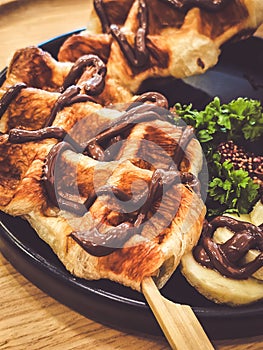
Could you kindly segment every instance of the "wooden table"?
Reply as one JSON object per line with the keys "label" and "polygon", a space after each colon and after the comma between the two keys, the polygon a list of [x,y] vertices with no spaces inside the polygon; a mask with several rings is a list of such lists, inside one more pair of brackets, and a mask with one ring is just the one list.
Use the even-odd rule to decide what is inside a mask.
{"label": "wooden table", "polygon": [[[131,332],[125,333],[102,325],[82,316],[59,303],[44,293],[18,273],[0,253],[0,350],[49,349],[62,350],[73,349],[137,349],[149,349],[153,350],[170,349],[164,337],[155,337]],[[1,40],[0,61],[0,67],[4,67],[15,50],[26,45],[33,45],[60,34],[73,30],[84,27],[88,20],[90,1],[71,0],[44,0],[32,1],[0,0],[0,36]],[[263,336],[246,339],[215,341],[214,344],[217,349],[223,350],[242,349],[258,350],[263,348]],[[263,36],[263,28],[257,32]]]}

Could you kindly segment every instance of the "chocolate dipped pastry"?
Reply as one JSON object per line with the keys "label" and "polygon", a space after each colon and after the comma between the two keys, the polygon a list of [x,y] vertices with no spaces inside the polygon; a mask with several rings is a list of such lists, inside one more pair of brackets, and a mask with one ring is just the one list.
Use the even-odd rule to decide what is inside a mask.
{"label": "chocolate dipped pastry", "polygon": [[194,286],[201,294],[217,303],[226,303],[235,306],[252,303],[263,299],[263,233],[262,229],[263,217],[263,203],[259,201],[250,214],[238,216],[219,216],[208,222],[204,226],[201,238],[198,245],[194,248],[193,252],[186,255],[182,258],[182,272],[190,284]]}
{"label": "chocolate dipped pastry", "polygon": [[[1,104],[6,132],[0,136],[0,145],[2,157],[0,164],[0,183],[1,189],[0,206],[1,210],[11,215],[24,217],[29,222],[39,236],[51,247],[68,270],[76,276],[89,279],[107,278],[139,290],[144,276],[154,276],[160,288],[164,285],[178,265],[183,254],[191,250],[198,241],[206,209],[200,195],[198,176],[202,161],[202,151],[195,138],[191,127],[172,125],[168,110],[159,106],[168,106],[164,97],[153,93],[140,96],[134,105],[128,103],[126,110],[103,109],[95,102],[78,100],[72,104],[65,103],[60,106],[56,103],[64,93],[45,91],[29,88],[24,85],[18,85],[2,96]],[[12,113],[8,113],[19,94],[38,94],[44,104],[50,99],[54,107],[45,109],[43,116],[43,124],[33,118],[22,128],[18,128],[20,120],[12,124],[17,128],[11,128]],[[66,97],[75,98],[74,91],[79,91],[79,87],[73,85],[65,89]],[[91,128],[98,131],[92,134],[89,127],[89,117],[96,125]],[[25,114],[30,116],[31,106]],[[156,156],[152,157],[154,151]]]}
{"label": "chocolate dipped pastry", "polygon": [[[181,78],[203,73],[217,63],[222,44],[231,39],[237,39],[251,34],[263,22],[263,3],[257,0],[191,1],[141,0],[121,2],[124,8],[120,12],[121,20],[117,15],[117,6],[113,16],[116,1],[94,1],[95,16],[96,26],[92,20],[91,25],[83,32],[66,40],[60,49],[58,57],[60,61],[74,61],[83,54],[96,53],[96,46],[102,58],[107,65],[108,73],[107,79],[116,81],[117,85],[121,86],[134,94],[145,79],[152,77],[161,77],[172,76],[176,78]],[[98,27],[98,17],[101,23]],[[96,37],[98,41],[93,46]]]}

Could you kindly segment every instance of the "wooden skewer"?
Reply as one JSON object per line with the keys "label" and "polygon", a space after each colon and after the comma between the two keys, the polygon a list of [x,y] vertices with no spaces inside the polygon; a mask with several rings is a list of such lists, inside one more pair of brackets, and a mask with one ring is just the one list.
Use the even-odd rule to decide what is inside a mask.
{"label": "wooden skewer", "polygon": [[190,306],[186,305],[177,304],[163,297],[160,293],[152,278],[147,276],[142,283],[142,291],[163,332],[172,349],[181,350],[212,350],[214,348],[195,315]]}

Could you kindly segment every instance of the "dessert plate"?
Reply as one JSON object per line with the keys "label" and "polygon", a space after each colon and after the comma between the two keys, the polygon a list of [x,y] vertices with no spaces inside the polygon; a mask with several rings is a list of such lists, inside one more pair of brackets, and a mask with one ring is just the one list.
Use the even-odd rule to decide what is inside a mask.
{"label": "dessert plate", "polygon": [[[160,328],[141,294],[123,286],[107,280],[89,281],[73,277],[63,266],[47,244],[41,240],[27,222],[20,218],[15,218],[0,212],[0,250],[15,268],[33,283],[55,299],[87,317],[104,324],[117,328],[153,334],[161,334]],[[172,78],[163,79],[150,79],[144,82],[138,92],[153,91],[158,91],[166,95],[171,106],[176,102],[191,103],[197,108],[202,108],[215,96],[219,96],[222,102],[227,102],[240,96],[258,99],[263,103],[263,40],[255,37],[239,42],[224,45],[218,65],[203,75],[180,80]],[[160,293],[172,301],[191,305],[194,311],[210,338],[217,339],[238,338],[258,335],[262,335],[263,309],[263,302],[243,307],[233,308],[215,304],[207,300],[188,284],[177,270]],[[43,49],[49,51],[55,58],[60,46],[67,37],[74,33],[67,34],[54,38],[40,45]],[[6,68],[0,74],[0,87],[5,78]],[[260,147],[260,142],[254,150]]]}

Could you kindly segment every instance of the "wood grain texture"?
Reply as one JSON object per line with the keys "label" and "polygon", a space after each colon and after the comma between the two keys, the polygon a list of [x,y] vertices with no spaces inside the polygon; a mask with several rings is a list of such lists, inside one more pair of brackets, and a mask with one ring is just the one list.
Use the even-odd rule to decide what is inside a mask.
{"label": "wood grain texture", "polygon": [[[147,335],[130,332],[126,333],[102,325],[82,316],[59,303],[41,291],[22,276],[6,260],[0,253],[0,350],[23,350],[27,349],[34,350],[46,349],[65,350],[81,349],[90,350],[132,349],[141,350],[159,350],[170,349],[164,337],[152,337]],[[0,67],[4,67],[16,49],[29,45],[34,45],[60,34],[84,27],[88,19],[91,1],[87,0],[48,0],[28,1],[20,0],[16,1],[2,0],[0,4],[0,36],[1,40],[0,61]],[[256,350],[263,349],[263,336],[248,339],[230,340],[213,342],[217,350]],[[257,32],[263,36],[263,28]]]}
{"label": "wood grain texture", "polygon": [[198,349],[207,350],[213,350],[214,348],[211,343],[194,313],[192,309],[189,305],[183,305],[174,303],[162,296],[156,285],[151,277],[146,277],[142,282],[142,292],[162,330],[172,349],[177,350],[194,350]]}
{"label": "wood grain texture", "polygon": [[[162,350],[170,348],[164,337],[154,337],[147,335],[130,332],[126,333],[107,327],[86,318],[71,310],[67,307],[59,303],[44,293],[26,279],[20,274],[8,263],[4,257],[0,254],[0,307],[1,311],[0,324],[0,350],[23,350],[28,349],[32,350],[49,349],[63,350],[84,349],[90,350],[101,349],[105,350],[110,349]],[[245,339],[221,341],[212,342],[217,350],[232,350],[236,349],[241,350],[258,350],[263,348],[263,336]]]}

